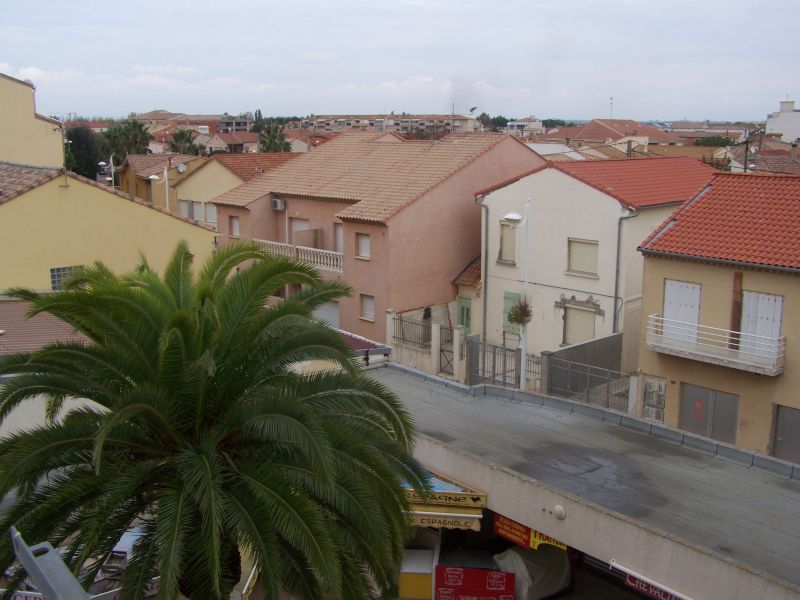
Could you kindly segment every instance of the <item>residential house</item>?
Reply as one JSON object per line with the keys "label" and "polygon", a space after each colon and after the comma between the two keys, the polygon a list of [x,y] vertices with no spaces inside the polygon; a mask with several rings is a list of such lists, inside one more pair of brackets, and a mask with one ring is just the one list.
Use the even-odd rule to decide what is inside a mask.
{"label": "residential house", "polygon": [[793,142],[800,141],[800,110],[795,109],[795,102],[791,100],[780,101],[779,111],[768,114],[766,125],[766,134],[777,133],[781,134],[781,139],[786,142]]}
{"label": "residential house", "polygon": [[385,115],[313,115],[293,124],[295,128],[309,129],[316,133],[328,131],[338,132],[347,131],[388,131],[413,134],[441,132],[442,134],[454,132],[466,133],[482,131],[482,126],[475,117],[466,115],[410,114],[403,114],[397,115],[393,114]]}
{"label": "residential house", "polygon": [[750,132],[761,127],[757,124],[749,123],[712,123],[708,121],[697,122],[687,121],[673,121],[663,129],[681,136],[685,140],[687,145],[692,145],[696,140],[711,137],[726,137],[736,143],[742,142],[746,139]]}
{"label": "residential house", "polygon": [[153,267],[163,271],[177,242],[186,239],[198,260],[202,260],[212,252],[215,234],[211,229],[177,217],[129,195],[62,169],[35,167],[0,161],[0,291],[16,285],[43,290],[57,289],[73,268],[100,260],[115,271],[126,271],[136,267],[143,253]]}
{"label": "residential house", "polygon": [[108,130],[109,127],[114,124],[113,120],[102,121],[94,120],[80,120],[78,121],[68,121],[64,123],[65,128],[78,127],[86,127],[94,133],[98,134],[103,133]]}
{"label": "residential house", "polygon": [[290,144],[291,148],[291,152],[307,152],[311,148],[317,147],[321,144],[334,139],[339,133],[328,133],[322,134],[300,129],[286,129],[284,132],[284,137]]}
{"label": "residential house", "polygon": [[[524,296],[533,307],[533,319],[526,327],[528,353],[539,353],[623,331],[623,368],[635,370],[640,307],[642,259],[636,250],[640,240],[680,204],[690,199],[709,182],[716,170],[693,159],[680,157],[584,161],[551,162],[479,192],[478,199],[484,208],[482,300],[471,308],[470,330],[481,333],[489,343],[516,348],[520,343],[520,327],[508,321],[508,309]],[[514,224],[511,212],[524,219],[524,224]]]}
{"label": "residential house", "polygon": [[505,129],[506,132],[519,137],[531,137],[541,135],[545,133],[545,130],[542,121],[533,116],[508,122]]}
{"label": "residential house", "polygon": [[164,208],[169,212],[178,214],[178,206],[175,187],[182,179],[204,164],[207,159],[192,155],[166,153],[162,154],[129,154],[120,168],[116,171],[119,175],[119,189],[156,206]]}
{"label": "residential house", "polygon": [[36,113],[35,104],[35,86],[30,81],[23,81],[0,73],[0,141],[0,161],[11,161],[30,165],[57,168],[64,165],[63,139],[63,130],[61,122]]}
{"label": "residential house", "polygon": [[326,277],[338,278],[350,284],[352,295],[325,309],[325,318],[346,330],[372,340],[385,342],[385,312],[390,309],[400,312],[450,301],[454,296],[453,279],[480,251],[480,210],[473,201],[476,191],[543,164],[544,160],[511,135],[494,134],[450,135],[436,141],[408,141],[393,133],[344,134],[216,198],[220,232],[229,239],[248,238],[263,239],[265,248],[297,257],[318,266]]}
{"label": "residential house", "polygon": [[798,147],[798,141],[790,143],[781,140],[778,134],[763,136],[749,144],[742,144],[721,149],[715,156],[728,162],[730,171],[735,173],[749,172],[800,174],[800,162],[797,151]]}
{"label": "residential house", "polygon": [[593,119],[587,123],[571,127],[561,127],[550,131],[544,135],[539,137],[537,141],[560,141],[568,145],[581,144],[599,144],[612,145],[621,150],[625,150],[629,141],[636,145],[667,144],[679,145],[684,143],[680,136],[665,131],[657,127],[626,119]]}
{"label": "residential house", "polygon": [[217,211],[212,199],[298,156],[293,153],[248,153],[246,154],[219,154],[214,156],[181,180],[175,186],[175,193],[178,200],[179,213],[182,217],[189,218],[217,228]]}
{"label": "residential house", "polygon": [[644,256],[643,321],[647,333],[641,339],[639,365],[643,380],[643,414],[689,432],[800,463],[800,399],[796,392],[800,384],[800,221],[800,176],[717,174],[708,188],[682,207],[646,238],[639,248]]}
{"label": "residential house", "polygon": [[207,153],[219,152],[240,153],[253,153],[259,151],[259,134],[255,132],[243,131],[233,131],[231,132],[221,132],[214,135],[206,142],[205,147]]}

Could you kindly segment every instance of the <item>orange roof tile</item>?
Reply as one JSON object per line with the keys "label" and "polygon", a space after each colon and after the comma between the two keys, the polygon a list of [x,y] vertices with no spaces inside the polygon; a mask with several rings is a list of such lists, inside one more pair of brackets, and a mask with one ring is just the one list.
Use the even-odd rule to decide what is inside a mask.
{"label": "orange roof tile", "polygon": [[212,160],[216,160],[245,181],[250,181],[254,177],[281,165],[299,156],[297,153],[292,153],[273,152],[269,153],[222,154],[215,155]]}
{"label": "orange roof tile", "polygon": [[21,352],[32,352],[49,343],[60,342],[88,341],[84,335],[77,332],[70,325],[51,315],[43,312],[27,319],[28,302],[12,299],[1,299],[0,304],[0,330],[4,330],[4,334],[0,338],[0,355],[4,355]]}
{"label": "orange roof tile", "polygon": [[121,168],[129,165],[135,175],[141,178],[146,178],[152,175],[159,175],[163,170],[166,164],[176,168],[180,162],[187,163],[201,158],[200,156],[171,153],[165,153],[161,154],[128,154]]}
{"label": "orange roof tile", "polygon": [[482,270],[481,266],[482,264],[480,255],[469,263],[465,268],[453,281],[454,285],[476,288],[480,288]]}
{"label": "orange roof tile", "polygon": [[353,204],[337,214],[338,218],[380,223],[384,222],[399,210],[450,176],[508,136],[496,133],[452,134],[438,140],[408,141],[392,133],[352,133],[344,134],[308,153],[303,153],[297,158],[217,197],[214,202],[221,205],[244,206],[269,194],[314,197],[347,202]]}
{"label": "orange roof tile", "polygon": [[608,139],[617,140],[624,137],[635,136],[647,136],[649,143],[666,142],[682,142],[682,137],[665,131],[653,126],[626,119],[594,119],[585,124],[574,127],[564,127],[540,137],[547,139],[563,139],[567,137],[575,140],[602,141]]}
{"label": "orange roof tile", "polygon": [[633,160],[627,159],[614,159],[594,161],[579,161],[550,163],[553,167],[615,198],[623,204],[635,208],[640,208],[686,201],[695,196],[711,179],[717,171],[695,159],[683,157],[660,157]]}
{"label": "orange roof tile", "polygon": [[56,177],[59,173],[58,169],[43,168],[4,162],[0,162],[0,203],[7,201]]}
{"label": "orange roof tile", "polygon": [[646,239],[639,249],[645,254],[665,255],[734,263],[766,268],[777,267],[800,271],[800,176],[768,175],[719,174],[712,181],[709,189],[679,209]]}

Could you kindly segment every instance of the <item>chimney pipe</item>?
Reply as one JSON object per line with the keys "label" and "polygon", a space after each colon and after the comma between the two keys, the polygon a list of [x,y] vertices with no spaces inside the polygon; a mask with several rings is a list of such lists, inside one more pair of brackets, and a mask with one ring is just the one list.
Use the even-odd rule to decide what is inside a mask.
{"label": "chimney pipe", "polygon": [[798,148],[798,144],[799,143],[795,142],[791,144],[791,158],[794,162],[798,160],[797,155]]}
{"label": "chimney pipe", "polygon": [[631,159],[633,152],[633,143],[632,139],[627,141],[627,145],[626,156]]}

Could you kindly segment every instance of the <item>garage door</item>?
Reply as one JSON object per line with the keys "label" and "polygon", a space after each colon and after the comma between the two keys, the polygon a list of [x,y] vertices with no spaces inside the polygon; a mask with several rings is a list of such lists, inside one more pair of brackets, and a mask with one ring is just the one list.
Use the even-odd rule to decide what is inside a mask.
{"label": "garage door", "polygon": [[335,328],[340,328],[339,309],[339,302],[330,302],[321,306],[314,311],[314,318],[316,319],[325,321]]}

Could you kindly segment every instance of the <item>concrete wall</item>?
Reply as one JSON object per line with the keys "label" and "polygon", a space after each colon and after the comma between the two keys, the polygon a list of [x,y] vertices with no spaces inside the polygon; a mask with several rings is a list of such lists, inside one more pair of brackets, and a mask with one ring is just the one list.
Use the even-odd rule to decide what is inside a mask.
{"label": "concrete wall", "polygon": [[63,144],[60,124],[36,115],[35,108],[34,87],[22,81],[0,75],[0,150],[0,161],[47,167],[62,167],[64,163]]}
{"label": "concrete wall", "polygon": [[[742,286],[744,291],[756,291],[784,296],[782,333],[786,338],[785,372],[775,377],[755,374],[736,369],[658,353],[647,349],[644,337],[640,342],[639,368],[643,374],[667,379],[667,392],[664,423],[677,428],[679,423],[681,384],[686,383],[740,395],[736,445],[770,455],[775,408],[778,404],[800,409],[800,398],[796,392],[800,387],[800,282],[797,276],[765,271],[742,270]],[[646,331],[647,315],[663,313],[664,278],[702,284],[699,324],[724,329],[730,328],[735,268],[659,258],[647,257],[645,261],[642,330]]]}
{"label": "concrete wall", "polygon": [[800,110],[794,110],[794,101],[784,101],[780,103],[780,110],[767,116],[766,124],[766,133],[781,133],[783,141],[790,143],[800,139]]}
{"label": "concrete wall", "polygon": [[144,253],[151,265],[162,273],[178,241],[186,240],[195,256],[196,264],[202,262],[213,250],[214,232],[121,197],[105,189],[73,178],[59,177],[20,196],[0,205],[0,289],[18,285],[43,290],[51,289],[50,268],[89,265],[99,259],[115,272],[125,272],[135,267],[140,262],[140,253]]}
{"label": "concrete wall", "polygon": [[242,179],[217,161],[211,160],[201,168],[193,170],[191,174],[178,182],[175,186],[176,195],[178,200],[191,200],[205,203],[243,183]]}
{"label": "concrete wall", "polygon": [[618,333],[563,348],[552,353],[552,357],[564,360],[593,366],[604,369],[619,371],[621,362],[622,340],[622,334]]}
{"label": "concrete wall", "polygon": [[[475,456],[451,448],[425,435],[419,435],[414,454],[421,463],[474,489],[486,492],[488,508],[557,539],[605,562],[615,561],[696,600],[724,598],[728,600],[750,600],[754,598],[768,598],[772,600],[797,599],[797,592],[764,575],[709,551],[668,535],[663,531],[643,526],[631,519],[503,467],[489,463]],[[564,508],[566,518],[560,521],[552,511],[557,504]]]}

